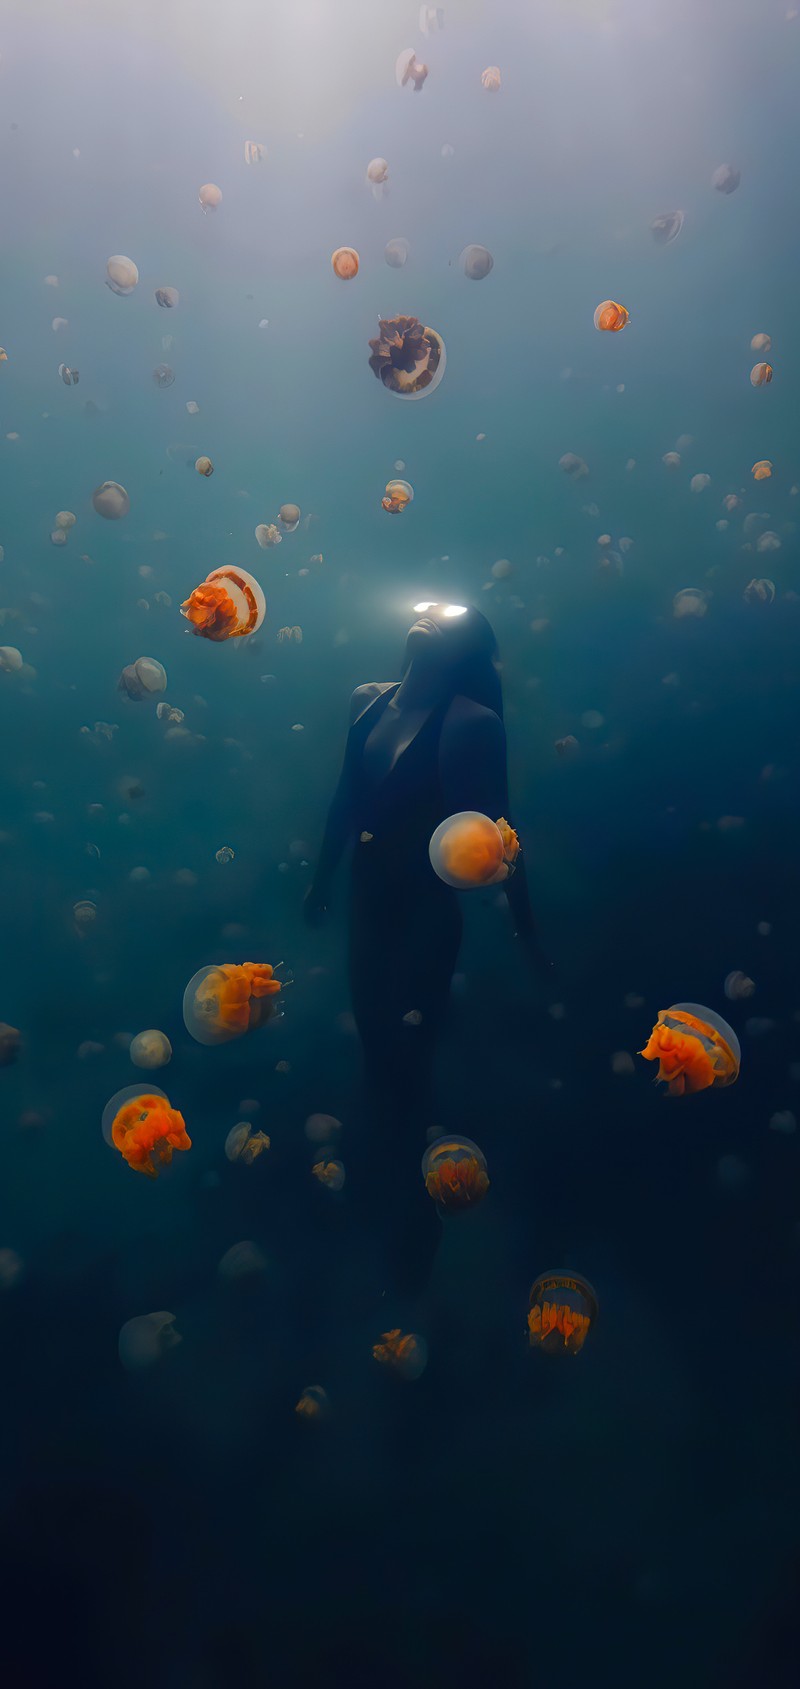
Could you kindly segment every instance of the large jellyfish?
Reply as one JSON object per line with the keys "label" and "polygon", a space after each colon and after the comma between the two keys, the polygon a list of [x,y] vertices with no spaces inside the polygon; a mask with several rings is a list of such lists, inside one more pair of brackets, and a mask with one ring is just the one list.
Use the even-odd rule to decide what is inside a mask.
{"label": "large jellyfish", "polygon": [[215,183],[207,183],[202,185],[199,191],[199,202],[204,213],[216,211],[222,200],[222,191]]}
{"label": "large jellyfish", "polygon": [[141,1083],[117,1092],[106,1105],[102,1119],[103,1136],[108,1144],[118,1150],[131,1168],[151,1178],[157,1177],[160,1168],[170,1162],[174,1150],[185,1151],[191,1148],[183,1117],[178,1111],[172,1108],[166,1095],[156,1087],[144,1088]]}
{"label": "large jellyfish", "polygon": [[92,500],[95,511],[107,520],[119,520],[130,512],[130,500],[127,491],[121,484],[110,480],[102,483],[93,491]]}
{"label": "large jellyfish", "polygon": [[582,1277],[569,1271],[554,1270],[543,1274],[534,1282],[529,1295],[528,1330],[530,1345],[547,1354],[578,1354],[598,1313],[597,1297],[591,1285]]}
{"label": "large jellyfish", "polygon": [[626,326],[629,320],[628,310],[623,306],[611,300],[605,300],[597,307],[594,313],[594,325],[596,329],[605,332],[618,332]]}
{"label": "large jellyfish", "polygon": [[494,261],[491,253],[485,246],[478,244],[471,244],[464,248],[460,254],[459,263],[461,268],[468,279],[477,280],[482,280],[489,274],[493,267]]}
{"label": "large jellyfish", "polygon": [[163,665],[157,660],[150,657],[141,657],[132,664],[128,665],[123,669],[118,682],[118,689],[123,692],[133,701],[141,701],[146,698],[165,691],[167,686],[167,676]]}
{"label": "large jellyfish", "polygon": [[259,582],[247,572],[233,565],[227,565],[210,572],[204,583],[194,589],[189,597],[181,606],[181,614],[192,623],[194,631],[197,635],[216,642],[253,633],[262,625],[266,612],[266,600]]}
{"label": "large jellyfish", "polygon": [[186,987],[183,1002],[183,1017],[187,1030],[197,1042],[209,1046],[231,1041],[264,1024],[275,1015],[277,1007],[275,999],[281,991],[281,982],[276,979],[271,965],[264,963],[206,965],[197,971]]}
{"label": "large jellyfish", "polygon": [[124,296],[130,295],[138,284],[139,274],[137,266],[130,258],[123,255],[114,255],[107,260],[106,269],[106,284],[113,293]]}
{"label": "large jellyfish", "polygon": [[400,399],[417,399],[432,392],[441,380],[446,365],[446,354],[443,340],[436,330],[425,326],[414,316],[399,316],[389,319],[379,319],[379,336],[369,341],[371,352],[368,365],[386,389]]}
{"label": "large jellyfish", "polygon": [[417,60],[415,49],[411,48],[406,48],[401,51],[396,60],[395,71],[397,85],[402,87],[411,82],[415,91],[421,91],[428,74],[428,66]]}
{"label": "large jellyfish", "polygon": [[372,1354],[376,1361],[394,1371],[401,1377],[409,1381],[418,1380],[427,1365],[427,1345],[422,1337],[413,1333],[405,1333],[398,1327],[382,1334],[380,1341],[373,1345]]}
{"label": "large jellyfish", "polygon": [[341,247],[336,249],[332,255],[331,262],[334,273],[338,279],[348,280],[353,279],[357,276],[359,269],[359,255],[353,247]]}
{"label": "large jellyfish", "polygon": [[386,483],[385,494],[381,501],[383,509],[391,514],[402,513],[413,500],[414,496],[413,487],[406,481],[394,479]]}
{"label": "large jellyfish", "polygon": [[680,1096],[713,1087],[725,1087],[735,1082],[739,1073],[741,1054],[739,1042],[731,1027],[714,1011],[694,1003],[680,1003],[659,1012],[657,1022],[645,1047],[640,1053],[646,1060],[659,1062],[657,1078],[666,1083],[670,1096]]}
{"label": "large jellyfish", "polygon": [[433,1199],[442,1213],[460,1212],[481,1202],[489,1187],[485,1158],[479,1147],[470,1139],[455,1136],[440,1138],[428,1146],[422,1160],[422,1172],[427,1192]]}
{"label": "large jellyfish", "polygon": [[499,883],[507,878],[519,851],[519,841],[514,831],[502,817],[497,823],[479,812],[467,811],[450,816],[436,828],[430,840],[429,853],[432,866],[440,879],[457,889],[467,889]]}
{"label": "large jellyfish", "polygon": [[670,244],[679,236],[684,224],[684,212],[679,210],[659,214],[651,223],[650,227],[653,238],[657,245],[665,245]]}

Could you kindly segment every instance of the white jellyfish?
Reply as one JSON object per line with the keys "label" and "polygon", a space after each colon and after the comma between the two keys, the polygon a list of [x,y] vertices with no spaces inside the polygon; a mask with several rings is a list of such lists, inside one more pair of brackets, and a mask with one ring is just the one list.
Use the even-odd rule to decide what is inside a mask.
{"label": "white jellyfish", "polygon": [[93,492],[92,501],[95,511],[107,520],[117,520],[127,515],[130,510],[130,500],[126,489],[120,484],[115,481],[108,480],[99,485]]}
{"label": "white jellyfish", "polygon": [[153,1365],[170,1349],[181,1343],[181,1336],[175,1329],[175,1315],[168,1311],[159,1311],[146,1315],[135,1317],[124,1323],[119,1332],[118,1345],[119,1358],[126,1371],[142,1371]]}
{"label": "white jellyfish", "polygon": [[408,260],[410,250],[409,242],[403,237],[396,237],[389,240],[384,249],[384,258],[387,265],[393,268],[403,268]]}
{"label": "white jellyfish", "polygon": [[673,615],[678,619],[693,617],[698,618],[705,616],[708,606],[707,596],[702,590],[694,588],[687,588],[678,592],[673,599]]}
{"label": "white jellyfish", "polygon": [[172,1054],[172,1047],[166,1035],[158,1029],[148,1029],[135,1035],[129,1047],[130,1060],[138,1067],[145,1069],[154,1069],[164,1066],[170,1061]]}
{"label": "white jellyfish", "polygon": [[106,268],[106,284],[112,292],[122,296],[130,295],[138,284],[139,276],[138,268],[131,258],[119,254],[111,256],[107,261]]}
{"label": "white jellyfish", "polygon": [[461,268],[468,279],[479,281],[485,278],[493,268],[494,260],[488,248],[479,244],[472,244],[464,248],[460,255],[459,262]]}

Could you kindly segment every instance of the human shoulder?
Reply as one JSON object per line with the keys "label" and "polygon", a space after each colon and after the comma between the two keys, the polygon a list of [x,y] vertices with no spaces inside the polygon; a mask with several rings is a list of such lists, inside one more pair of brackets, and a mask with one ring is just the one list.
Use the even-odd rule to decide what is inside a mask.
{"label": "human shoulder", "polygon": [[350,723],[352,726],[366,708],[379,696],[389,689],[395,683],[391,682],[369,682],[356,687],[351,695],[350,706]]}

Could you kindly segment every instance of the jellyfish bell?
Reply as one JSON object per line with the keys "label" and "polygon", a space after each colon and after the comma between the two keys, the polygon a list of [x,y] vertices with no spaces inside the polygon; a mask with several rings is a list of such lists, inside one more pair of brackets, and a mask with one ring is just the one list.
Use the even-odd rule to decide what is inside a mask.
{"label": "jellyfish bell", "polygon": [[56,515],[55,524],[57,528],[67,531],[75,525],[77,519],[74,513],[70,511],[59,511]]}
{"label": "jellyfish bell", "polygon": [[156,288],[154,296],[157,304],[160,308],[173,309],[179,304],[180,296],[179,292],[176,288],[169,286]]}
{"label": "jellyfish bell", "polygon": [[137,266],[129,257],[122,255],[113,255],[107,260],[106,269],[106,285],[114,293],[123,296],[131,295],[138,283],[139,275]]}
{"label": "jellyfish bell", "polygon": [[662,460],[663,464],[669,469],[673,470],[679,468],[681,463],[680,455],[674,450],[663,455]]}
{"label": "jellyfish bell", "polygon": [[733,1030],[723,1018],[710,1009],[696,1003],[680,1003],[658,1013],[658,1020],[644,1049],[639,1052],[647,1061],[659,1061],[657,1079],[667,1084],[669,1096],[681,1096],[709,1088],[728,1087],[738,1078],[741,1058],[740,1044]]}
{"label": "jellyfish bell", "polygon": [[367,177],[371,184],[378,186],[384,184],[388,178],[388,163],[384,158],[376,157],[370,161],[367,167]]}
{"label": "jellyfish bell", "polygon": [[294,532],[298,527],[301,517],[301,511],[298,505],[291,503],[285,503],[280,508],[278,515],[278,520],[284,533]]}
{"label": "jellyfish bell", "polygon": [[629,313],[625,307],[611,300],[607,300],[598,305],[594,313],[594,327],[600,331],[616,333],[624,329],[629,320]]}
{"label": "jellyfish bell", "polygon": [[391,514],[402,513],[413,500],[415,494],[409,482],[394,479],[387,482],[384,496],[381,501],[383,509]]}
{"label": "jellyfish bell", "polygon": [[427,1363],[427,1345],[423,1337],[415,1333],[405,1333],[398,1327],[382,1334],[380,1339],[372,1348],[373,1359],[407,1381],[415,1381],[421,1376]]}
{"label": "jellyfish bell", "polygon": [[126,516],[130,510],[130,498],[125,488],[120,484],[114,481],[108,480],[99,485],[92,494],[92,501],[95,511],[107,520],[118,520]]}
{"label": "jellyfish bell", "polygon": [[155,385],[161,389],[165,389],[170,387],[174,384],[175,378],[175,372],[169,365],[163,364],[159,364],[153,370],[153,380]]}
{"label": "jellyfish bell", "polygon": [[257,525],[255,529],[255,537],[260,548],[268,549],[281,543],[281,535],[277,526],[273,524],[262,524]]}
{"label": "jellyfish bell", "polygon": [[574,453],[568,452],[559,459],[559,468],[571,479],[578,480],[589,474],[587,463]]}
{"label": "jellyfish bell", "polygon": [[140,1083],[117,1092],[106,1104],[102,1118],[102,1132],[106,1143],[119,1151],[132,1169],[152,1178],[157,1177],[160,1167],[169,1164],[174,1150],[185,1151],[192,1147],[182,1115],[171,1106],[165,1093],[158,1088]]}
{"label": "jellyfish bell", "polygon": [[172,1055],[172,1047],[169,1040],[164,1033],[157,1029],[148,1029],[135,1035],[129,1047],[130,1060],[139,1068],[151,1070],[168,1064]]}
{"label": "jellyfish bell", "polygon": [[275,1015],[277,1007],[276,999],[282,988],[270,964],[262,963],[212,964],[199,969],[188,983],[183,997],[183,1018],[188,1032],[199,1043],[209,1046],[232,1041],[263,1025]]}
{"label": "jellyfish bell", "polygon": [[326,1417],[330,1409],[329,1399],[326,1390],[321,1386],[317,1385],[304,1388],[295,1407],[295,1413],[304,1420],[318,1422]]}
{"label": "jellyfish bell", "polygon": [[746,602],[770,604],[774,602],[776,594],[775,582],[767,578],[758,578],[750,581],[744,590],[743,597]]}
{"label": "jellyfish bell", "polygon": [[484,90],[491,92],[499,91],[501,84],[501,74],[499,68],[495,66],[489,66],[482,72],[481,79],[481,83]]}
{"label": "jellyfish bell", "polygon": [[338,1159],[325,1156],[315,1161],[312,1167],[312,1174],[321,1185],[335,1193],[343,1190],[346,1175],[343,1163]]}
{"label": "jellyfish bell", "polygon": [[347,280],[354,279],[359,272],[359,255],[353,247],[341,247],[332,252],[331,263],[334,273],[338,279]]}
{"label": "jellyfish bell", "polygon": [[77,385],[79,381],[79,372],[62,363],[58,367],[58,371],[63,383],[68,386],[73,385]]}
{"label": "jellyfish bell", "polygon": [[177,1346],[182,1340],[180,1335],[175,1329],[175,1315],[168,1311],[159,1311],[146,1315],[134,1317],[123,1324],[118,1336],[118,1350],[120,1362],[126,1371],[142,1371],[154,1365],[168,1350]]}
{"label": "jellyfish bell", "polygon": [[436,330],[424,326],[414,316],[399,316],[391,319],[379,319],[379,336],[369,341],[371,352],[368,365],[384,387],[397,398],[413,400],[430,394],[440,384],[446,364],[446,353],[443,340]]}
{"label": "jellyfish bell", "polygon": [[0,672],[10,673],[21,670],[23,666],[23,660],[21,652],[17,648],[9,646],[0,646]]}
{"label": "jellyfish bell", "polygon": [[[499,883],[507,878],[519,848],[517,837],[502,821],[496,823],[480,812],[466,811],[451,815],[435,829],[429,844],[429,857],[437,876],[450,886],[462,890]],[[510,837],[504,836],[504,828]]]}
{"label": "jellyfish bell", "polygon": [[753,980],[747,976],[740,970],[734,970],[726,976],[724,983],[724,991],[727,998],[732,1001],[744,1000],[749,998],[755,993],[755,985]]}
{"label": "jellyfish bell", "polygon": [[750,382],[752,386],[757,387],[771,383],[773,376],[773,368],[768,362],[758,362],[752,368],[750,374]]}
{"label": "jellyfish bell", "polygon": [[760,460],[753,465],[752,472],[754,479],[758,481],[771,478],[773,471],[773,466],[771,460]]}
{"label": "jellyfish bell", "polygon": [[194,589],[190,596],[180,607],[182,615],[192,623],[195,634],[217,642],[233,637],[242,637],[257,631],[263,623],[266,613],[266,600],[259,582],[248,572],[234,565],[225,565],[209,573],[204,583]]}
{"label": "jellyfish bell", "polygon": [[384,260],[389,267],[398,269],[404,267],[408,259],[410,251],[410,243],[402,237],[396,237],[388,241],[384,249]]}
{"label": "jellyfish bell", "polygon": [[222,201],[222,191],[215,183],[207,183],[202,185],[199,191],[199,202],[204,214],[215,211]]}
{"label": "jellyfish bell", "polygon": [[690,489],[692,493],[698,494],[706,489],[711,484],[711,477],[705,473],[699,473],[692,477],[690,483]]}
{"label": "jellyfish bell", "polygon": [[771,350],[772,343],[771,338],[768,334],[761,332],[753,336],[751,340],[750,347],[753,352],[757,354],[768,354]]}
{"label": "jellyfish bell", "polygon": [[597,1296],[591,1284],[581,1276],[568,1270],[553,1270],[540,1275],[531,1287],[527,1322],[530,1347],[548,1355],[579,1354],[598,1313]]}
{"label": "jellyfish bell", "polygon": [[727,163],[719,166],[713,173],[711,179],[711,185],[717,191],[726,195],[732,194],[739,186],[741,179],[741,172],[731,164]]}
{"label": "jellyfish bell", "polygon": [[673,597],[673,614],[676,619],[681,619],[693,617],[698,618],[705,616],[708,606],[707,594],[698,588],[687,588],[680,591]]}
{"label": "jellyfish bell", "polygon": [[121,673],[118,683],[118,690],[122,691],[133,701],[141,701],[145,698],[165,691],[167,686],[167,676],[164,667],[158,660],[146,656],[136,659],[134,663],[126,666]]}
{"label": "jellyfish bell", "polygon": [[422,1176],[428,1193],[443,1213],[461,1212],[480,1203],[490,1186],[484,1155],[478,1146],[466,1137],[453,1136],[439,1138],[429,1145],[422,1159]]}
{"label": "jellyfish bell", "polygon": [[681,209],[660,214],[651,222],[650,229],[655,243],[661,247],[670,244],[676,240],[684,225],[685,215]]}
{"label": "jellyfish bell", "polygon": [[469,279],[479,281],[485,278],[493,268],[494,260],[488,248],[479,244],[472,244],[465,247],[462,251],[459,258],[459,264],[463,272]]}

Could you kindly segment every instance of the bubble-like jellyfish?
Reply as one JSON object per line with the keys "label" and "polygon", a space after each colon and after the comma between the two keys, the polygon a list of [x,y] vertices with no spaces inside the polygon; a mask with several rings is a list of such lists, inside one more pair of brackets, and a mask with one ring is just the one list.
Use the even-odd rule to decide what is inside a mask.
{"label": "bubble-like jellyfish", "polygon": [[711,179],[711,185],[717,191],[726,195],[732,194],[739,186],[741,179],[741,172],[731,164],[727,163],[719,166],[713,173]]}
{"label": "bubble-like jellyfish", "polygon": [[484,1155],[478,1146],[466,1137],[441,1137],[428,1146],[422,1159],[422,1172],[426,1190],[443,1213],[461,1212],[480,1203],[490,1186]]}
{"label": "bubble-like jellyfish", "polygon": [[275,978],[272,965],[264,963],[229,964],[207,965],[198,970],[186,986],[183,1002],[183,1019],[189,1034],[199,1043],[209,1046],[229,1042],[265,1024],[277,1011],[276,997],[281,993],[281,982]]}
{"label": "bubble-like jellyfish", "polygon": [[415,494],[409,482],[394,479],[387,482],[384,496],[381,501],[383,509],[391,514],[402,513],[413,500]]}
{"label": "bubble-like jellyfish", "polygon": [[670,451],[663,455],[662,460],[663,464],[669,469],[673,470],[679,468],[681,463],[680,455],[674,451]]}
{"label": "bubble-like jellyfish", "polygon": [[410,244],[405,238],[396,237],[389,240],[384,249],[384,260],[389,267],[398,269],[404,267],[410,254]]}
{"label": "bubble-like jellyfish", "polygon": [[164,389],[171,387],[174,383],[175,379],[175,373],[171,366],[164,364],[159,364],[152,370],[153,380],[157,387]]}
{"label": "bubble-like jellyfish", "polygon": [[119,1358],[126,1371],[138,1371],[145,1370],[156,1363],[168,1350],[177,1346],[182,1340],[180,1335],[175,1329],[175,1315],[168,1311],[159,1311],[146,1315],[134,1317],[123,1324],[119,1332],[118,1345]]}
{"label": "bubble-like jellyfish", "polygon": [[595,1291],[586,1279],[567,1270],[553,1270],[540,1275],[531,1287],[527,1321],[530,1346],[546,1354],[579,1354],[598,1313],[598,1303]]}
{"label": "bubble-like jellyfish", "polygon": [[215,853],[215,860],[221,865],[227,865],[234,860],[235,853],[232,847],[226,845],[219,848]]}
{"label": "bubble-like jellyfish", "polygon": [[705,616],[708,606],[708,600],[706,595],[701,589],[693,588],[687,588],[680,591],[673,597],[673,616],[678,619],[693,617],[697,618]]}
{"label": "bubble-like jellyfish", "polygon": [[750,374],[750,382],[752,386],[757,387],[771,383],[773,376],[773,367],[767,362],[758,362],[752,368]]}
{"label": "bubble-like jellyfish", "polygon": [[574,756],[580,749],[579,740],[573,735],[568,735],[555,741],[554,746],[557,754],[561,757],[567,757]]}
{"label": "bubble-like jellyfish", "polygon": [[427,65],[417,60],[415,49],[407,48],[401,51],[396,60],[395,71],[397,85],[401,87],[411,83],[415,92],[420,92],[429,73]]}
{"label": "bubble-like jellyfish", "polygon": [[711,477],[706,473],[698,473],[691,478],[690,485],[691,493],[698,494],[706,489],[711,483]]}
{"label": "bubble-like jellyfish", "polygon": [[134,1065],[140,1068],[150,1070],[159,1068],[169,1063],[172,1055],[172,1046],[166,1035],[158,1029],[148,1029],[135,1035],[129,1047],[130,1058]]}
{"label": "bubble-like jellyfish", "polygon": [[160,1168],[171,1162],[173,1151],[185,1151],[192,1148],[183,1117],[178,1111],[172,1108],[166,1095],[156,1087],[146,1087],[141,1083],[118,1091],[106,1105],[102,1119],[102,1129],[105,1142],[118,1150],[131,1168],[151,1178],[157,1177]]}
{"label": "bubble-like jellyfish", "polygon": [[650,229],[655,243],[660,246],[670,244],[676,240],[684,225],[685,215],[681,209],[660,214],[650,223]]}
{"label": "bubble-like jellyfish", "polygon": [[778,534],[772,531],[768,530],[760,535],[757,540],[756,549],[758,553],[762,553],[775,552],[781,549],[782,543]]}
{"label": "bubble-like jellyfish", "polygon": [[124,693],[133,701],[139,701],[165,691],[167,686],[167,676],[163,665],[157,660],[150,657],[141,657],[123,669],[118,682],[118,689]]}
{"label": "bubble-like jellyfish", "polygon": [[322,1157],[312,1165],[312,1172],[317,1181],[326,1188],[334,1192],[342,1191],[345,1181],[345,1169],[343,1163],[336,1158]]}
{"label": "bubble-like jellyfish", "polygon": [[78,384],[80,378],[78,370],[71,368],[62,362],[58,367],[58,372],[63,384],[69,386]]}
{"label": "bubble-like jellyfish", "polygon": [[755,982],[740,970],[734,970],[727,975],[724,982],[724,991],[727,998],[732,1001],[744,1000],[749,998],[755,993]]}
{"label": "bubble-like jellyfish", "polygon": [[70,530],[75,524],[77,520],[76,515],[70,511],[60,511],[56,514],[55,521],[56,528],[66,531]]}
{"label": "bubble-like jellyfish", "polygon": [[384,184],[388,178],[388,163],[384,158],[376,157],[369,162],[367,169],[367,178],[373,185],[378,186]]}
{"label": "bubble-like jellyfish", "polygon": [[112,292],[122,296],[130,295],[138,284],[139,274],[137,266],[129,257],[122,255],[114,255],[107,260],[106,269],[106,284]]}
{"label": "bubble-like jellyfish", "polygon": [[426,36],[444,28],[444,8],[440,6],[431,6],[427,4],[421,4],[419,15],[419,28],[422,34]]}
{"label": "bubble-like jellyfish", "polygon": [[22,655],[18,648],[7,646],[0,646],[0,672],[11,673],[22,669],[23,665]]}
{"label": "bubble-like jellyfish", "polygon": [[232,1162],[240,1162],[244,1165],[250,1166],[265,1151],[271,1147],[271,1139],[263,1132],[254,1132],[251,1123],[245,1121],[236,1124],[227,1135],[224,1147],[225,1157]]}
{"label": "bubble-like jellyfish", "polygon": [[405,1380],[414,1381],[421,1376],[427,1363],[427,1345],[422,1337],[414,1333],[405,1333],[398,1327],[382,1334],[379,1341],[372,1348],[373,1358],[380,1364],[395,1372]]}
{"label": "bubble-like jellyfish", "polygon": [[288,533],[294,532],[298,527],[301,516],[301,511],[299,506],[293,503],[285,503],[280,508],[278,515],[278,521],[283,532]]}
{"label": "bubble-like jellyfish", "polygon": [[669,1096],[680,1096],[713,1087],[725,1087],[735,1082],[739,1073],[741,1054],[739,1042],[731,1027],[715,1012],[699,1004],[680,1003],[658,1013],[658,1020],[644,1049],[639,1052],[647,1061],[659,1061],[657,1079],[667,1084]]}
{"label": "bubble-like jellyfish", "polygon": [[244,152],[245,162],[249,165],[256,165],[261,163],[266,155],[266,148],[263,144],[252,141],[246,141],[244,144]]}
{"label": "bubble-like jellyfish", "polygon": [[198,197],[200,205],[204,214],[215,211],[222,201],[222,191],[215,183],[206,183],[201,186]]}
{"label": "bubble-like jellyfish", "polygon": [[198,474],[206,478],[212,477],[214,471],[214,466],[212,461],[207,455],[201,455],[195,461],[194,467]]}
{"label": "bubble-like jellyfish", "polygon": [[769,354],[772,345],[771,338],[767,333],[760,332],[752,337],[750,345],[751,351],[757,354]]}
{"label": "bubble-like jellyfish", "polygon": [[629,320],[628,310],[622,305],[607,299],[599,304],[594,313],[594,327],[603,332],[619,332],[626,326]]}
{"label": "bubble-like jellyfish", "polygon": [[243,1240],[230,1247],[221,1258],[218,1264],[218,1273],[223,1280],[229,1283],[260,1277],[267,1272],[268,1263],[261,1249],[251,1240]]}
{"label": "bubble-like jellyfish", "polygon": [[482,86],[486,91],[493,92],[499,91],[501,84],[501,73],[499,68],[495,66],[489,66],[482,72],[481,79]]}
{"label": "bubble-like jellyfish", "polygon": [[118,520],[126,516],[130,510],[130,498],[125,488],[115,481],[108,480],[99,485],[92,494],[92,501],[95,511],[107,520]]}
{"label": "bubble-like jellyfish", "polygon": [[485,278],[493,268],[494,260],[488,248],[479,244],[472,244],[465,247],[462,251],[459,258],[459,265],[468,279],[479,281]]}
{"label": "bubble-like jellyfish", "polygon": [[502,818],[496,823],[480,812],[466,811],[450,816],[435,829],[429,844],[429,857],[436,874],[447,884],[459,890],[500,883],[507,878],[519,851],[519,842],[516,834]]}
{"label": "bubble-like jellyfish", "polygon": [[754,479],[758,481],[771,478],[773,471],[773,466],[771,460],[760,460],[753,465],[752,472]]}
{"label": "bubble-like jellyfish", "polygon": [[0,1067],[9,1066],[15,1063],[18,1058],[21,1048],[21,1035],[18,1029],[8,1023],[0,1021]]}
{"label": "bubble-like jellyfish", "polygon": [[171,286],[160,287],[155,290],[155,299],[159,308],[171,309],[175,308],[179,303],[180,297],[179,291],[175,288]]}
{"label": "bubble-like jellyfish", "polygon": [[446,353],[443,340],[436,330],[425,326],[414,316],[399,316],[389,319],[379,319],[379,336],[369,341],[370,348],[369,367],[389,392],[400,398],[413,400],[431,393],[441,381],[446,362]]}
{"label": "bubble-like jellyfish", "polygon": [[76,902],[73,906],[73,918],[78,929],[85,929],[95,922],[97,915],[97,905],[87,898]]}
{"label": "bubble-like jellyfish", "polygon": [[322,1113],[313,1113],[307,1117],[304,1128],[305,1135],[309,1142],[320,1145],[327,1145],[334,1141],[341,1130],[341,1122],[335,1117]]}
{"label": "bubble-like jellyfish", "polygon": [[338,279],[347,280],[355,279],[359,270],[359,256],[355,248],[342,246],[334,251],[331,258],[331,263],[334,273]]}
{"label": "bubble-like jellyfish", "polygon": [[745,602],[771,604],[775,601],[776,592],[775,583],[767,578],[757,578],[750,581],[744,590],[743,595]]}
{"label": "bubble-like jellyfish", "polygon": [[278,527],[274,524],[261,524],[255,526],[255,537],[260,548],[268,549],[281,543],[282,536]]}
{"label": "bubble-like jellyfish", "polygon": [[266,600],[259,582],[248,572],[233,565],[226,565],[211,572],[181,605],[181,614],[191,622],[195,634],[216,642],[248,635],[256,631],[263,623],[266,613]]}
{"label": "bubble-like jellyfish", "polygon": [[295,1407],[295,1412],[301,1419],[318,1422],[326,1417],[329,1411],[329,1399],[325,1390],[321,1385],[308,1386],[303,1390]]}
{"label": "bubble-like jellyfish", "polygon": [[582,458],[570,452],[564,454],[559,460],[559,468],[571,479],[577,480],[589,475],[588,466]]}

